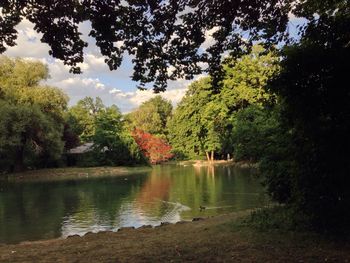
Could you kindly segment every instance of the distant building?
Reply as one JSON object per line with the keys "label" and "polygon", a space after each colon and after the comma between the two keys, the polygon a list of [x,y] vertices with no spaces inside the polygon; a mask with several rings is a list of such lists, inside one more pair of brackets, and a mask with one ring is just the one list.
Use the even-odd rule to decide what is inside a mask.
{"label": "distant building", "polygon": [[88,142],[76,147],[69,150],[68,153],[73,154],[81,154],[89,152],[91,152],[93,149],[94,144],[92,142]]}

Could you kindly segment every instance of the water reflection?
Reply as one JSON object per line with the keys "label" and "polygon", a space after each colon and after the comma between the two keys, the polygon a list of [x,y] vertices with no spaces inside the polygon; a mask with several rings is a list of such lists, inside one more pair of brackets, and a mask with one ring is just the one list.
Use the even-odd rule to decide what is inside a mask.
{"label": "water reflection", "polygon": [[[231,167],[201,167],[170,165],[155,166],[151,172],[124,177],[108,177],[73,181],[10,183],[0,182],[0,242],[8,243],[29,240],[45,239],[76,234],[82,235],[89,231],[96,232],[104,230],[116,230],[121,227],[128,226],[138,227],[145,224],[157,225],[163,222],[173,222],[200,216],[207,216],[257,207],[265,205],[268,201],[261,186],[251,170]],[[200,211],[199,206],[205,206],[205,210]]]}

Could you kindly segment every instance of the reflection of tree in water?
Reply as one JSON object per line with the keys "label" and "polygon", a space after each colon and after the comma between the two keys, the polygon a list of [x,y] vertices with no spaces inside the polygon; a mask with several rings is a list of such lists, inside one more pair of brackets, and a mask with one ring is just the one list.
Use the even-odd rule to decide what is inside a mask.
{"label": "reflection of tree in water", "polygon": [[[262,187],[249,169],[240,169],[232,167],[201,167],[169,165],[154,166],[151,173],[134,175],[126,177],[92,178],[88,180],[33,183],[8,183],[4,185],[1,181],[0,190],[0,241],[10,242],[58,237],[62,234],[82,233],[93,230],[114,229],[121,226],[159,223],[159,221],[171,221],[178,219],[180,215],[186,219],[198,216],[206,216],[256,207],[266,204],[266,198]],[[201,204],[207,208],[203,212],[198,211]],[[190,211],[186,211],[186,207],[191,207]]]}
{"label": "reflection of tree in water", "polygon": [[117,178],[93,179],[74,181],[23,183],[10,183],[3,187],[0,193],[0,242],[4,241],[9,242],[16,242],[24,240],[33,240],[53,238],[61,236],[62,227],[67,228],[67,231],[77,229],[84,227],[86,228],[96,225],[108,225],[112,226],[118,224],[116,215],[117,215],[125,199],[129,199],[138,192],[140,186],[146,177],[141,175],[133,177],[129,177],[127,181],[122,178]]}
{"label": "reflection of tree in water", "polygon": [[208,175],[214,177],[215,175],[215,166],[213,165],[193,165],[194,169],[195,175],[200,176],[204,175],[202,174]]}
{"label": "reflection of tree in water", "polygon": [[78,207],[79,200],[76,195],[66,192],[65,188],[58,185],[54,188],[52,184],[44,184],[38,183],[34,184],[28,183],[22,184],[9,184],[7,191],[1,194],[0,203],[0,241],[12,242],[16,242],[24,240],[31,240],[52,238],[60,236],[62,218],[65,214],[69,214]]}
{"label": "reflection of tree in water", "polygon": [[147,181],[143,184],[138,194],[136,195],[135,202],[137,209],[146,213],[152,216],[157,216],[157,217],[161,216],[165,213],[168,208],[168,204],[161,201],[169,201],[169,194],[172,184],[171,177],[166,173],[159,174],[159,173],[155,168],[148,177]]}

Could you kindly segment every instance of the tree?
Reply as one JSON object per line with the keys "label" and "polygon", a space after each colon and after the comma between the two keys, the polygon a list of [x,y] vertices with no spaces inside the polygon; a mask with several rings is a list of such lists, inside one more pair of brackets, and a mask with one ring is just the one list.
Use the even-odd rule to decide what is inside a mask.
{"label": "tree", "polygon": [[95,121],[95,130],[94,134],[92,138],[95,145],[98,149],[98,151],[110,151],[117,150],[119,144],[121,144],[120,140],[119,135],[122,131],[122,122],[121,120],[122,116],[118,108],[114,105],[100,111],[97,115]]}
{"label": "tree", "polygon": [[[349,5],[342,1],[337,1],[338,11],[321,13],[306,30],[300,42],[284,48],[281,72],[271,84],[271,89],[281,97],[284,105],[283,113],[285,130],[291,132],[291,142],[288,146],[294,169],[287,170],[288,178],[292,183],[289,189],[290,193],[288,204],[295,207],[309,218],[313,226],[323,230],[327,230],[337,228],[342,231],[349,227],[350,217],[349,209],[350,201],[349,193],[350,179],[349,174],[350,168],[348,159],[350,146],[349,134],[350,130],[350,110],[349,103],[350,95],[347,85],[348,62],[350,58],[349,35],[350,18]],[[273,167],[280,166],[283,160],[273,162],[269,168],[273,171]],[[270,177],[270,182],[274,183],[279,179],[275,172]],[[299,12],[305,12],[313,10],[314,6],[308,5],[308,10],[299,10]],[[317,5],[327,9],[334,6]]]}
{"label": "tree", "polygon": [[0,121],[2,128],[0,139],[0,154],[4,156],[4,160],[8,165],[2,166],[8,169],[18,171],[22,170],[29,164],[35,167],[47,165],[51,161],[58,160],[63,150],[62,132],[64,123],[63,114],[67,106],[67,97],[63,92],[56,88],[39,85],[40,81],[47,78],[48,74],[47,67],[41,63],[20,59],[10,59],[6,57],[1,57],[0,62],[0,74],[1,100],[1,112]]}
{"label": "tree", "polygon": [[129,122],[130,129],[132,130],[136,128],[155,135],[162,136],[165,138],[167,134],[166,127],[167,122],[171,115],[172,111],[172,106],[171,102],[165,99],[160,96],[157,96],[153,98],[143,103],[142,103],[140,107],[134,111],[128,114],[126,118]]}
{"label": "tree", "polygon": [[172,147],[163,139],[155,136],[151,134],[138,129],[135,129],[132,133],[132,135],[141,150],[145,156],[152,164],[157,164],[162,162],[167,161],[173,157],[173,154],[171,153]]}
{"label": "tree", "polygon": [[82,142],[88,142],[92,141],[92,139],[95,133],[96,123],[96,118],[98,114],[107,108],[102,104],[102,100],[97,96],[94,102],[94,99],[90,97],[86,97],[78,102],[77,105],[70,108],[68,113],[67,120],[71,128],[79,137]]}
{"label": "tree", "polygon": [[191,157],[202,156],[205,152],[206,148],[205,145],[207,130],[206,123],[203,121],[202,114],[205,109],[206,105],[212,101],[213,93],[212,87],[210,83],[210,79],[206,77],[192,83],[189,87],[185,95],[176,108],[172,117],[168,124],[169,135],[169,140],[175,152],[176,152],[187,157]]}
{"label": "tree", "polygon": [[69,127],[69,131],[74,134],[78,135],[82,142],[93,142],[93,151],[78,156],[76,161],[73,157],[73,162],[77,162],[80,166],[117,165],[126,165],[145,164],[147,162],[141,151],[130,133],[125,129],[124,124],[123,117],[118,107],[114,105],[106,107],[98,96],[95,100],[91,97],[87,97],[82,100],[78,101],[77,105],[70,108],[66,116]]}
{"label": "tree", "polygon": [[37,105],[30,105],[26,104],[20,105],[12,105],[3,101],[0,104],[0,156],[2,154],[4,163],[1,167],[14,171],[22,171],[25,167],[25,161],[31,160],[35,156],[42,156],[47,162],[49,159],[56,160],[60,158],[63,148],[62,133],[60,129],[57,129],[57,124],[54,119],[44,114]]}
{"label": "tree", "polygon": [[[80,73],[79,63],[83,61],[83,50],[88,44],[81,39],[78,25],[85,21],[89,21],[92,28],[89,35],[96,39],[96,43],[111,70],[118,68],[125,52],[133,56],[134,69],[133,80],[140,82],[141,89],[147,83],[154,82],[154,90],[159,91],[165,90],[167,80],[182,77],[189,79],[201,72],[200,62],[209,63],[209,72],[217,72],[221,63],[220,54],[228,50],[236,55],[246,50],[253,41],[262,40],[269,42],[277,42],[285,35],[288,21],[288,14],[293,10],[292,0],[228,1],[185,0],[181,1],[118,1],[110,0],[101,2],[88,0],[80,1],[65,0],[55,4],[39,1],[5,0],[0,3],[1,14],[0,27],[0,52],[4,51],[6,46],[12,46],[16,44],[17,31],[13,28],[25,18],[32,22],[36,31],[43,34],[41,41],[50,45],[50,54],[54,57],[62,60],[71,67],[71,72]],[[215,30],[213,37],[216,43],[204,50],[201,46],[205,40],[205,35],[208,30]],[[294,4],[302,7],[316,0],[309,0]],[[168,71],[169,66],[175,67],[172,73]]]}
{"label": "tree", "polygon": [[272,79],[279,72],[279,61],[280,59],[276,51],[267,52],[261,45],[254,45],[250,53],[239,58],[229,57],[225,59],[223,63],[224,75],[220,92],[221,99],[232,112],[243,109],[252,104],[262,106],[269,104],[275,104],[276,100],[276,96],[271,92],[267,92],[266,88],[268,81]]}
{"label": "tree", "polygon": [[140,149],[138,148],[136,143],[129,133],[124,130],[121,113],[117,106],[113,105],[99,111],[96,117],[95,124],[95,132],[93,136],[94,148],[94,155],[97,159],[99,165],[113,165],[140,164],[145,163],[145,159]]}
{"label": "tree", "polygon": [[0,86],[3,91],[7,93],[7,96],[12,95],[10,91],[15,92],[21,88],[28,87],[34,87],[38,86],[40,81],[45,80],[49,77],[48,70],[47,66],[42,63],[38,61],[25,60],[20,58],[12,59],[5,56],[0,56]]}
{"label": "tree", "polygon": [[238,111],[243,109],[251,105],[256,105],[260,107],[264,105],[273,105],[276,101],[276,96],[272,93],[266,91],[267,82],[278,72],[278,56],[273,52],[267,52],[261,46],[255,45],[251,53],[236,59],[230,57],[226,58],[223,64],[224,72],[223,82],[218,83],[219,87],[213,85],[209,78],[205,78],[190,85],[189,90],[175,111],[172,119],[169,125],[169,138],[175,150],[182,152],[187,156],[201,155],[205,152],[208,160],[214,160],[215,153],[220,156],[225,155],[234,151],[235,143],[232,137],[234,132],[235,121]]}

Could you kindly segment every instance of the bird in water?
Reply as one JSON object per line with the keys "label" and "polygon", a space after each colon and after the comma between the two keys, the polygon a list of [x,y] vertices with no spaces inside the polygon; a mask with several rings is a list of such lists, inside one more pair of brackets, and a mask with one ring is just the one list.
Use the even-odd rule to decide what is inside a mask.
{"label": "bird in water", "polygon": [[201,205],[200,204],[199,210],[202,211],[206,209],[206,207],[205,207]]}

